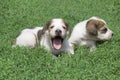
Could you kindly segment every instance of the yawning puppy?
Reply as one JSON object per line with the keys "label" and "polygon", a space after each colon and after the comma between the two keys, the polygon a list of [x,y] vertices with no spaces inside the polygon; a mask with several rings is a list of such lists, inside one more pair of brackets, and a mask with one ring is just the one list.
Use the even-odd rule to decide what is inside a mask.
{"label": "yawning puppy", "polygon": [[39,43],[38,39],[37,34],[39,30],[42,30],[42,27],[34,27],[36,28],[26,29],[22,30],[20,34],[18,35],[13,44],[13,47],[18,46],[23,46],[31,48],[33,48],[39,45]]}
{"label": "yawning puppy", "polygon": [[65,23],[63,19],[53,19],[47,23],[46,23],[45,27],[44,25],[42,32],[41,29],[38,33],[38,38],[40,35],[41,39],[40,37],[41,41],[40,39],[40,45],[45,47],[46,49],[50,51],[56,56],[60,55],[59,54],[59,53],[64,52],[72,53],[72,49],[71,51],[67,38],[68,33],[69,35],[69,27],[67,23]]}
{"label": "yawning puppy", "polygon": [[76,25],[75,26],[71,35],[69,39],[69,41],[73,49],[74,45],[86,45],[91,49],[96,48],[96,41],[103,41],[110,40],[112,38],[113,34],[113,32],[107,27],[106,22],[102,19],[95,17],[93,17],[89,19],[81,22]]}

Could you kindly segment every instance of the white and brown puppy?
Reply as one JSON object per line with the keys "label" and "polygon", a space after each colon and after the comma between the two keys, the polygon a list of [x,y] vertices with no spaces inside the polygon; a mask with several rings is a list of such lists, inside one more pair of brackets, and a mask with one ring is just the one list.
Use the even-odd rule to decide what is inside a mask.
{"label": "white and brown puppy", "polygon": [[53,55],[58,56],[61,52],[65,52],[70,53],[72,54],[72,50],[70,48],[69,43],[67,39],[67,35],[69,34],[69,27],[67,23],[63,21],[65,20],[61,19],[53,19],[47,23],[46,23],[45,27],[44,25],[42,32],[41,29],[38,33],[38,38],[39,36],[42,37],[38,39],[42,39],[40,41],[40,45],[45,47],[45,48],[53,53]]}
{"label": "white and brown puppy", "polygon": [[36,27],[34,28],[26,29],[22,30],[15,40],[13,44],[13,47],[18,46],[23,46],[31,48],[33,48],[39,45],[39,43],[38,39],[37,34],[39,30],[42,30],[42,27]]}
{"label": "white and brown puppy", "polygon": [[104,20],[97,17],[93,17],[89,19],[81,22],[76,25],[75,26],[73,30],[69,39],[69,41],[71,45],[72,49],[74,46],[75,45],[87,45],[91,50],[95,48],[96,48],[96,41],[103,41],[110,40],[112,38],[113,34],[113,33],[107,26],[106,22]]}

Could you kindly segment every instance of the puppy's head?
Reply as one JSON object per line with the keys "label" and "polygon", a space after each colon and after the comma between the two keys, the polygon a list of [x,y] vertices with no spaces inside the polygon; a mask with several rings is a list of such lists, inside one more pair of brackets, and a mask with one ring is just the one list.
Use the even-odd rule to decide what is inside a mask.
{"label": "puppy's head", "polygon": [[104,20],[101,19],[96,17],[92,17],[87,23],[86,27],[87,31],[89,34],[90,35],[95,37],[100,40],[110,40],[112,38],[113,34],[113,33],[107,26]]}
{"label": "puppy's head", "polygon": [[46,24],[43,29],[44,33],[48,36],[50,37],[50,42],[53,48],[57,50],[61,49],[62,45],[64,41],[64,40],[69,33],[69,26],[66,22],[65,23],[63,19],[53,19],[47,23]]}

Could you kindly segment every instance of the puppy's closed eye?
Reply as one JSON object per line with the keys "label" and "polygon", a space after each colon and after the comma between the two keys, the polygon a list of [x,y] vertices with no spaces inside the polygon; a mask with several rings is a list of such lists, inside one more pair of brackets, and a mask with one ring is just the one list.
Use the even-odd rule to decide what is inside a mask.
{"label": "puppy's closed eye", "polygon": [[50,26],[50,30],[51,29],[55,26]]}
{"label": "puppy's closed eye", "polygon": [[105,28],[101,30],[101,33],[105,34],[107,32],[107,28]]}
{"label": "puppy's closed eye", "polygon": [[63,26],[62,25],[63,29],[67,29],[65,28],[67,27]]}

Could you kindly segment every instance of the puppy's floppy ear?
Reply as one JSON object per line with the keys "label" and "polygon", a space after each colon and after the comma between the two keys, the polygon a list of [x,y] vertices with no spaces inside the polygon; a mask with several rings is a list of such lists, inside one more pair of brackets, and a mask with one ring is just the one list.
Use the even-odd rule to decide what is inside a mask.
{"label": "puppy's floppy ear", "polygon": [[39,41],[41,37],[45,32],[47,30],[48,30],[51,23],[51,21],[48,21],[43,27],[43,29],[38,31],[37,35],[38,39]]}
{"label": "puppy's floppy ear", "polygon": [[67,33],[68,34],[71,32],[70,27],[68,23],[64,22],[66,27]]}
{"label": "puppy's floppy ear", "polygon": [[49,29],[49,27],[52,21],[48,21],[44,26],[43,28],[43,32],[44,32]]}
{"label": "puppy's floppy ear", "polygon": [[97,35],[98,27],[97,21],[95,20],[89,20],[86,25],[86,28],[89,34],[95,36]]}

